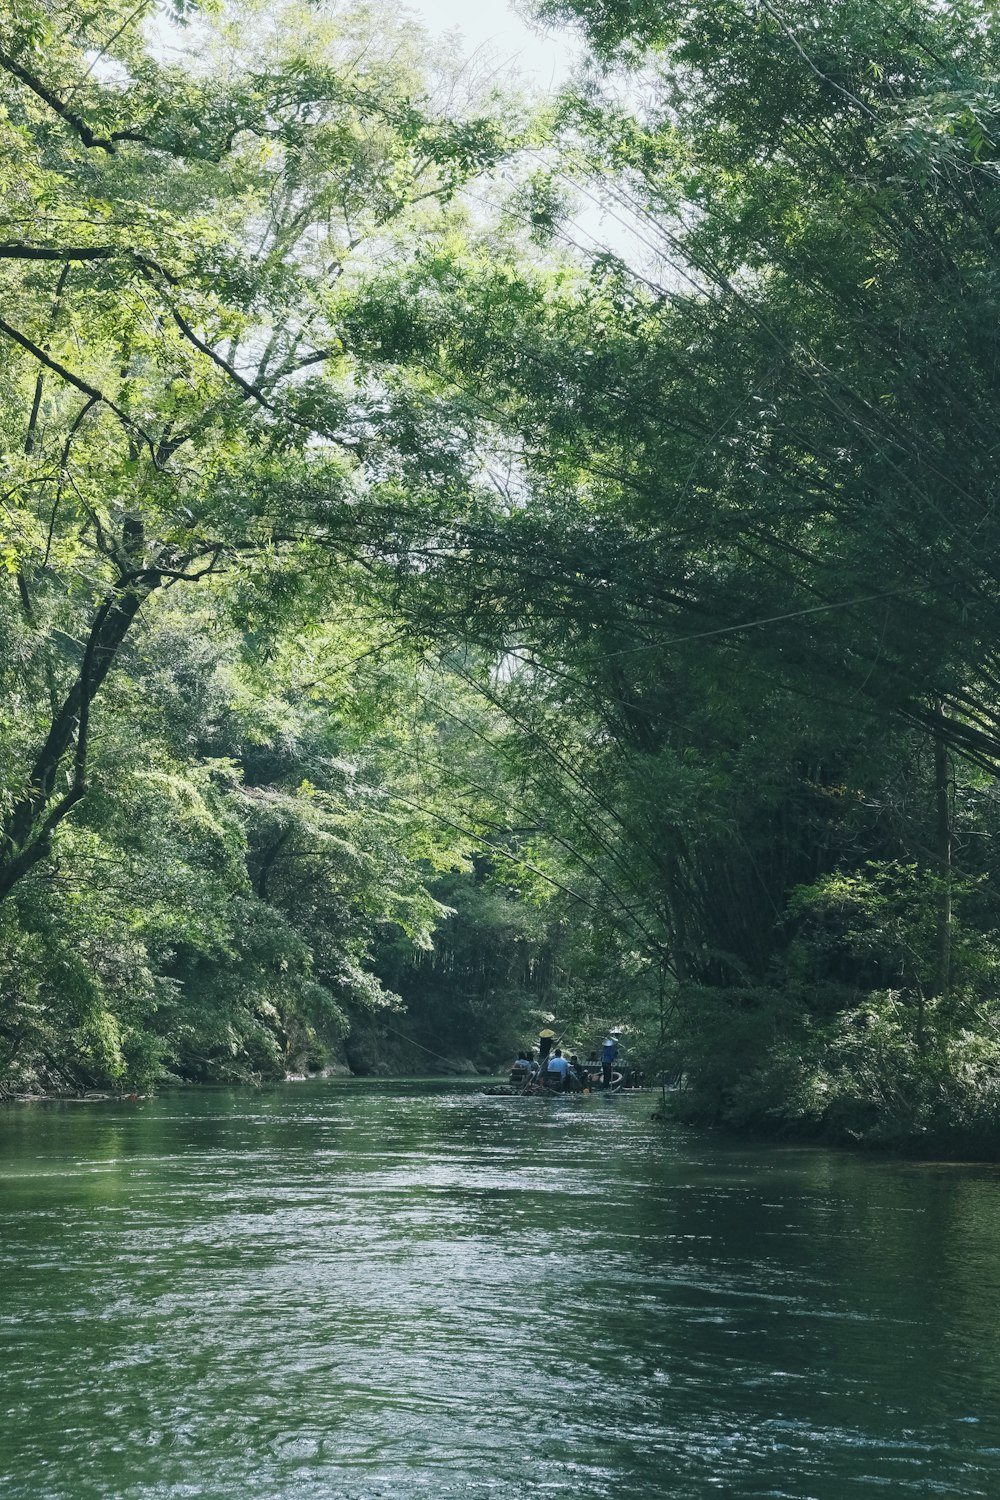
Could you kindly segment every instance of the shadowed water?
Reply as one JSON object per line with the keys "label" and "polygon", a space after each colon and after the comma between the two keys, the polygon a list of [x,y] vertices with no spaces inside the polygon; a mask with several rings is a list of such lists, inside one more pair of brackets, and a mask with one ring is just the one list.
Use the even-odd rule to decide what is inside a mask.
{"label": "shadowed water", "polygon": [[190,1092],[145,1103],[16,1107],[0,1113],[0,1493],[4,1500],[158,1500],[199,1495],[215,1500],[335,1500],[467,1496],[691,1497],[1000,1496],[1000,1169],[886,1162],[812,1150],[736,1145],[649,1124],[650,1098],[550,1100],[488,1098],[465,1084],[335,1083],[256,1092]]}

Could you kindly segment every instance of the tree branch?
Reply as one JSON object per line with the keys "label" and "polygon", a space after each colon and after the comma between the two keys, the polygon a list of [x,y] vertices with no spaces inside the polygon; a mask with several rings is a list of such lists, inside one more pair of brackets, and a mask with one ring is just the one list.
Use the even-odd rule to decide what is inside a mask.
{"label": "tree branch", "polygon": [[10,259],[36,261],[80,261],[106,259],[118,253],[114,247],[58,247],[38,246],[15,242],[0,243],[0,259]]}
{"label": "tree branch", "polygon": [[41,363],[83,394],[105,405],[117,415],[127,429],[139,434],[156,463],[156,450],[150,437],[129,415],[110,398],[54,359],[17,329],[0,317],[0,332],[4,333]]}
{"label": "tree branch", "polygon": [[169,310],[176,324],[189,342],[229,376],[247,396],[256,401],[268,410],[274,412],[275,408],[260,389],[244,378],[234,366],[198,336],[177,309],[168,303]]}
{"label": "tree branch", "polygon": [[72,110],[45,84],[8,54],[0,49],[0,66],[25,85],[66,123],[78,136],[85,146],[103,150],[110,154],[114,154],[118,141],[130,141],[148,144],[148,137],[137,131],[114,131],[108,136],[98,136],[82,118]]}

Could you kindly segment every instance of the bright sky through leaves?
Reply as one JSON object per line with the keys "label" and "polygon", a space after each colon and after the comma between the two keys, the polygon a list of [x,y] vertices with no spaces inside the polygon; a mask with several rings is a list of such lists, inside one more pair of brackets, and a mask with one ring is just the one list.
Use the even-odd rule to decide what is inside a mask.
{"label": "bright sky through leaves", "polygon": [[572,64],[575,48],[569,31],[556,29],[543,31],[530,26],[505,0],[426,0],[412,0],[407,9],[421,20],[431,33],[460,32],[468,52],[478,49],[496,56],[498,64],[509,68],[525,83],[544,90],[555,88],[563,81]]}

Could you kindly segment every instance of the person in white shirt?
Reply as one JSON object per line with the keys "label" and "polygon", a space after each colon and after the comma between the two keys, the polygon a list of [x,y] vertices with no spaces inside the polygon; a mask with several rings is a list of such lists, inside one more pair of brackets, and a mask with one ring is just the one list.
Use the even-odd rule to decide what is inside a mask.
{"label": "person in white shirt", "polygon": [[523,1050],[522,1050],[518,1055],[510,1070],[510,1083],[521,1086],[527,1083],[532,1073],[532,1064]]}

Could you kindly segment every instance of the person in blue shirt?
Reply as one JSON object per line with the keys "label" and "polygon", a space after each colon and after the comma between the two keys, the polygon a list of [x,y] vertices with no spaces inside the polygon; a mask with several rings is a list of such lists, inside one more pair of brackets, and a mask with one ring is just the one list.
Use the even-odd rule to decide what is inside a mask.
{"label": "person in blue shirt", "polygon": [[557,1048],[547,1059],[545,1074],[545,1083],[547,1087],[556,1091],[563,1091],[566,1086],[566,1081],[570,1070],[568,1062],[563,1056],[561,1050]]}
{"label": "person in blue shirt", "polygon": [[615,1062],[618,1056],[618,1039],[616,1033],[611,1032],[604,1040],[601,1051],[602,1081],[604,1089],[610,1088],[612,1083]]}

